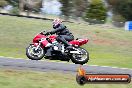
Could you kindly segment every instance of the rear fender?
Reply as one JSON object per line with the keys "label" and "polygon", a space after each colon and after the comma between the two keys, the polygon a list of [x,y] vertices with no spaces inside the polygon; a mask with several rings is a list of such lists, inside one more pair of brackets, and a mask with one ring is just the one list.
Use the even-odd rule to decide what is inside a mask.
{"label": "rear fender", "polygon": [[87,43],[88,43],[89,40],[87,39],[77,39],[79,40],[74,40],[69,43],[73,45],[81,46]]}

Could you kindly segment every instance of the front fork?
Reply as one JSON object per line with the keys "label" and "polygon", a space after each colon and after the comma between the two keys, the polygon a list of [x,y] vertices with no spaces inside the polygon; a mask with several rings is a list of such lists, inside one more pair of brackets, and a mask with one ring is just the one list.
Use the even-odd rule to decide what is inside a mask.
{"label": "front fork", "polygon": [[39,48],[41,44],[40,41],[39,43],[35,49],[36,52]]}
{"label": "front fork", "polygon": [[40,43],[35,43],[32,45],[36,46],[35,51],[37,51],[41,45],[41,41],[38,42]]}

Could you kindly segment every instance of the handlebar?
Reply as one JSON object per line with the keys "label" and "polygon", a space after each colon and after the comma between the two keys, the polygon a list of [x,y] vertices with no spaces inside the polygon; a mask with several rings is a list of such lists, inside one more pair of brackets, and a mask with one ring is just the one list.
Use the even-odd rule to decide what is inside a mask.
{"label": "handlebar", "polygon": [[44,31],[40,32],[40,34],[47,36],[52,34],[49,32]]}

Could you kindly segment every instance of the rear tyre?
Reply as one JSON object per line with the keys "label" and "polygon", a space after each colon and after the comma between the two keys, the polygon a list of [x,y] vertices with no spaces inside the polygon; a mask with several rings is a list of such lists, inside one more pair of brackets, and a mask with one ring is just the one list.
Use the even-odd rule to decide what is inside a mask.
{"label": "rear tyre", "polygon": [[44,50],[40,47],[36,50],[35,51],[36,46],[32,45],[29,45],[26,49],[26,55],[29,59],[34,60],[40,60],[44,57],[45,53],[44,55]]}
{"label": "rear tyre", "polygon": [[82,65],[88,62],[89,58],[89,54],[87,50],[83,48],[79,47],[80,48],[76,48],[80,51],[81,54],[72,54],[72,58],[71,59],[73,63],[77,64],[81,64]]}

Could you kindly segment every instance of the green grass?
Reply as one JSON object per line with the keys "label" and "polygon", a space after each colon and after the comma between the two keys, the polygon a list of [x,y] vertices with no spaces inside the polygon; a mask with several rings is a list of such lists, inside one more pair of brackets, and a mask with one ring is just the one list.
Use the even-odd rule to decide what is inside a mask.
{"label": "green grass", "polygon": [[65,73],[49,72],[37,72],[25,71],[13,70],[3,69],[5,70],[1,69],[0,70],[0,88],[83,88],[81,87],[86,88],[117,88],[121,87],[122,88],[130,88],[132,87],[132,83],[128,84],[86,84],[83,86],[81,86],[77,84],[75,79],[76,75],[74,74]]}
{"label": "green grass", "polygon": [[[90,59],[88,64],[91,65],[101,65],[114,66],[119,67],[132,68],[132,32],[125,31],[121,29],[102,27],[95,25],[82,24],[70,23],[66,23],[67,26],[72,32],[75,36],[75,37],[84,38],[89,38],[90,40],[88,44],[84,46],[89,52],[90,54]],[[19,58],[27,58],[25,55],[25,48],[29,45],[27,44],[31,43],[34,36],[41,31],[45,30],[52,29],[52,22],[50,21],[39,20],[33,19],[23,18],[4,16],[0,16],[0,56],[14,57]]]}

